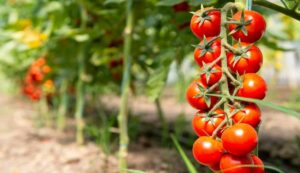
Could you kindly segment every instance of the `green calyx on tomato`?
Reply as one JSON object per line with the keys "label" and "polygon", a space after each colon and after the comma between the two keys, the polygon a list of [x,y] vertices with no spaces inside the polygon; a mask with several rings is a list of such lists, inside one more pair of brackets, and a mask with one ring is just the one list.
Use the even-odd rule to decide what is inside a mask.
{"label": "green calyx on tomato", "polygon": [[[248,34],[248,32],[246,26],[252,23],[250,22],[253,20],[245,20],[245,13],[246,12],[242,11],[241,16],[239,21],[238,21],[234,19],[233,19],[232,23],[237,23],[237,27],[236,25],[235,29],[231,30],[232,31],[228,34],[231,35],[239,31],[242,31],[243,34],[247,36]],[[229,23],[231,23],[230,20]]]}
{"label": "green calyx on tomato", "polygon": [[241,42],[243,43],[238,42],[240,43],[234,45],[233,48],[238,50],[235,52],[230,52],[232,51],[227,52],[227,60],[229,68],[232,72],[237,73],[241,75],[247,73],[255,73],[259,71],[263,61],[263,56],[259,48],[252,44],[246,43]]}

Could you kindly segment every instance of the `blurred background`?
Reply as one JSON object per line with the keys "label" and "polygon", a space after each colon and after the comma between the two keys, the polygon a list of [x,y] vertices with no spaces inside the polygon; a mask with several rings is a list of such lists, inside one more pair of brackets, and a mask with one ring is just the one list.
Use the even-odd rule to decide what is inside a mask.
{"label": "blurred background", "polygon": [[[121,89],[124,82],[123,72],[126,65],[124,59],[129,42],[125,42],[124,29],[128,20],[126,10],[133,14],[129,28],[132,28],[131,47],[129,54],[132,60],[126,77],[130,76],[128,103],[128,133],[130,140],[128,156],[128,168],[152,173],[183,173],[188,172],[185,164],[169,136],[173,134],[182,148],[200,172],[211,172],[195,162],[191,154],[191,147],[196,137],[192,130],[191,119],[196,111],[185,102],[185,90],[190,82],[198,76],[199,68],[193,60],[193,45],[198,44],[199,40],[193,36],[189,28],[190,12],[199,9],[200,5],[221,7],[228,1],[214,0],[209,1],[199,0],[133,0],[131,8],[126,8],[127,0],[0,0],[0,99],[0,173],[116,173],[118,162],[117,156],[120,131],[117,116],[121,106]],[[267,22],[267,30],[263,38],[257,43],[264,55],[264,63],[260,73],[268,82],[268,94],[265,100],[300,112],[300,18],[289,16],[257,4],[253,8],[263,14]],[[260,135],[259,154],[267,165],[273,165],[289,173],[300,173],[300,119],[270,108],[262,107],[263,113]],[[270,2],[292,14],[299,14],[299,1],[274,1]]]}

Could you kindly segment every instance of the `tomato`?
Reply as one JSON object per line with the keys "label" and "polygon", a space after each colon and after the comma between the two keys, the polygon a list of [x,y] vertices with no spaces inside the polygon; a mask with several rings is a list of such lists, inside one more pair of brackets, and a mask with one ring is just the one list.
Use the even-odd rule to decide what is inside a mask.
{"label": "tomato", "polygon": [[[207,64],[212,62],[220,56],[221,52],[221,40],[219,39],[217,39],[214,41],[209,45],[204,46],[204,40],[203,40],[199,43],[198,47],[195,48],[194,53],[194,58],[198,65],[201,67],[203,66],[203,63],[205,63]],[[214,37],[209,37],[208,39],[207,37],[207,42],[211,41],[213,38]],[[219,60],[218,65],[221,65],[221,61],[220,62]],[[204,50],[204,54],[202,53]],[[200,55],[203,54],[202,56]]]}
{"label": "tomato", "polygon": [[189,6],[188,2],[184,2],[186,1],[173,5],[173,7],[172,7],[175,12],[183,12],[188,11],[190,7]]}
{"label": "tomato", "polygon": [[[247,156],[235,156],[230,154],[226,154],[222,156],[220,163],[220,168],[222,172],[223,173],[254,173],[251,167],[239,167],[238,166],[244,165],[248,165],[252,164],[252,160],[250,156],[246,155]],[[233,167],[237,167],[239,168],[233,168]]]}
{"label": "tomato", "polygon": [[199,138],[194,142],[193,147],[193,155],[196,160],[200,163],[204,165],[211,165],[215,164],[219,162],[222,156],[223,152],[223,148],[221,142],[218,141],[210,137],[209,137],[204,136]]}
{"label": "tomato", "polygon": [[238,96],[242,97],[258,99],[262,99],[265,97],[267,89],[266,83],[263,78],[258,75],[254,73],[247,73],[242,76],[241,77],[242,81],[242,85],[240,89],[238,90],[237,95]]}
{"label": "tomato", "polygon": [[[259,48],[254,45],[253,45],[246,43],[241,43],[241,48],[238,43],[233,46],[235,48],[247,49],[248,46],[251,46],[247,51],[245,51],[244,55],[235,55],[231,52],[229,52],[227,53],[227,57],[228,65],[231,71],[239,74],[250,73],[254,73],[258,72],[262,64],[263,60],[263,56]],[[237,58],[236,60],[234,59]]]}
{"label": "tomato", "polygon": [[[234,39],[239,40],[242,42],[254,43],[255,42],[259,40],[263,35],[266,29],[266,23],[262,15],[259,13],[255,11],[244,10],[244,18],[245,22],[249,21],[250,23],[244,27],[246,28],[247,34],[244,34],[242,30],[239,30],[232,35]],[[241,20],[242,12],[240,11],[233,15],[232,19],[240,21]],[[229,24],[229,31],[231,31],[237,28],[242,26],[238,24]]]}
{"label": "tomato", "polygon": [[208,166],[210,170],[214,171],[212,172],[216,172],[220,171],[220,163],[219,162]]}
{"label": "tomato", "polygon": [[190,26],[191,30],[195,36],[201,39],[205,36],[208,37],[212,37],[220,35],[221,15],[220,11],[213,11],[205,12],[202,14],[201,15],[202,11],[200,10],[196,12],[195,13],[191,19]]}
{"label": "tomato", "polygon": [[220,125],[225,118],[225,112],[221,109],[216,109],[211,117],[208,118],[206,114],[207,113],[200,112],[202,111],[197,112],[192,121],[193,128],[195,133],[199,136],[211,136],[216,128]]}
{"label": "tomato", "polygon": [[220,66],[216,65],[215,65],[207,72],[209,75],[209,76],[207,79],[204,67],[202,68],[203,74],[200,75],[201,81],[205,84],[209,86],[213,85],[218,82],[219,82],[220,78],[221,80],[222,74],[222,68]]}
{"label": "tomato", "polygon": [[253,127],[247,124],[241,123],[239,124],[235,124],[232,126],[224,130],[221,139],[225,150],[234,155],[241,156],[245,155],[249,153],[254,150],[257,145],[258,141],[258,137],[257,133]]}
{"label": "tomato", "polygon": [[204,96],[198,96],[200,97],[196,96],[199,95],[203,93],[199,87],[198,85],[202,86],[204,90],[208,87],[206,85],[202,83],[200,79],[196,79],[198,80],[194,80],[189,86],[186,93],[186,98],[190,105],[195,108],[203,111],[208,109],[212,107],[218,100],[218,98],[216,97],[208,97],[210,100],[210,105],[209,107],[205,101],[205,100]]}
{"label": "tomato", "polygon": [[264,173],[264,166],[263,168],[264,164],[263,161],[258,157],[254,155],[251,156],[251,157],[253,161],[253,164],[257,166],[261,166],[262,167],[253,168],[253,173]]}
{"label": "tomato", "polygon": [[[246,105],[233,116],[232,118],[235,123],[243,123],[248,124],[254,127],[254,128],[258,126],[258,125],[261,121],[261,111],[259,107],[255,104],[253,103],[249,103]],[[235,109],[231,110],[234,111],[234,110]]]}

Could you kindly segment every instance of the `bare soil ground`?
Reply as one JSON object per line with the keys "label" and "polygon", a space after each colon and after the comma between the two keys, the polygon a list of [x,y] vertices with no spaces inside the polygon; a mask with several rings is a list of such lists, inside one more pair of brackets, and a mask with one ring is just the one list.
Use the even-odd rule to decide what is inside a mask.
{"label": "bare soil ground", "polygon": [[[117,173],[117,155],[114,153],[107,157],[103,153],[95,144],[91,143],[81,146],[74,143],[73,134],[63,133],[59,133],[51,129],[45,128],[37,128],[33,123],[33,118],[36,114],[31,104],[21,99],[4,94],[0,94],[0,173]],[[264,109],[263,117],[263,121],[260,132],[261,139],[260,144],[260,150],[263,154],[264,159],[269,163],[273,164],[279,159],[277,166],[283,169],[288,173],[299,173],[300,157],[300,150],[295,141],[300,133],[300,120],[282,113]],[[143,145],[143,141],[132,142],[130,147],[129,162],[129,168],[146,171],[149,173],[186,173],[183,163],[175,150],[166,149],[155,145],[147,146]],[[144,98],[133,98],[130,103],[131,109],[133,114],[141,117],[142,121],[153,122],[157,122],[156,110],[154,104]],[[183,112],[188,120],[193,116],[194,110],[185,105],[178,105],[174,99],[167,97],[162,101],[163,109],[167,116],[169,122],[175,121],[177,115]],[[111,109],[117,108],[119,102],[117,97],[108,96],[101,101],[104,103],[110,103]],[[203,173],[206,171],[200,170],[199,172]]]}

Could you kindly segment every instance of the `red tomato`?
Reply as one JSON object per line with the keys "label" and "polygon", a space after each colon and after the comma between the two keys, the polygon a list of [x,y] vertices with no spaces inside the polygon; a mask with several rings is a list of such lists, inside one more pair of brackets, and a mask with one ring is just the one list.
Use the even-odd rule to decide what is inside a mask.
{"label": "red tomato", "polygon": [[200,79],[196,79],[198,80],[194,80],[189,86],[186,93],[186,98],[190,105],[193,107],[202,111],[206,110],[212,107],[218,100],[218,98],[216,97],[210,97],[210,106],[207,106],[206,101],[205,103],[205,99],[202,95],[202,97],[198,97],[196,96],[202,93],[202,92],[197,84],[201,85],[204,88],[202,89],[206,89],[207,87],[206,85],[202,83]]}
{"label": "red tomato", "polygon": [[[216,40],[212,42],[212,44],[208,47],[207,48],[203,45],[204,43],[203,39],[199,44],[199,46],[203,46],[205,48],[195,48],[194,53],[194,58],[198,65],[201,67],[203,66],[203,63],[205,63],[207,64],[212,62],[220,56],[221,52],[221,41],[220,39],[216,39]],[[214,38],[212,37],[210,37],[206,39],[208,42]],[[203,51],[207,52],[202,56],[200,56]],[[218,63],[220,66],[221,62],[221,61],[219,61]]]}
{"label": "red tomato", "polygon": [[258,75],[254,73],[247,73],[242,76],[241,75],[242,81],[242,85],[240,89],[238,90],[237,95],[238,96],[242,97],[258,99],[262,99],[265,97],[267,89],[267,87],[266,83],[263,78]]}
{"label": "red tomato", "polygon": [[223,148],[221,142],[218,141],[210,137],[209,137],[204,136],[199,138],[194,142],[193,147],[193,154],[195,159],[200,163],[204,165],[211,165],[215,164],[219,162],[222,156],[223,152]]}
{"label": "red tomato", "polygon": [[[220,66],[216,65],[214,65],[208,73],[210,73],[208,80],[207,81],[206,74],[204,73],[200,75],[201,81],[205,84],[209,86],[214,85],[216,83],[221,79],[222,75],[222,68]],[[201,69],[204,70],[204,68]]]}
{"label": "red tomato", "polygon": [[[255,104],[254,103],[250,103],[246,105],[245,106],[245,107],[238,111],[232,118],[235,123],[243,123],[248,124],[254,127],[254,128],[258,126],[258,125],[261,121],[261,111],[259,107]],[[234,111],[234,109],[231,110]]]}
{"label": "red tomato", "polygon": [[[244,18],[245,22],[250,21],[251,21],[247,26],[246,24],[245,28],[247,32],[246,36],[241,30],[240,30],[236,32],[232,35],[234,39],[239,40],[242,42],[254,43],[255,42],[259,40],[263,35],[265,31],[266,27],[266,23],[262,15],[259,13],[255,11],[244,10]],[[235,14],[234,14],[232,18],[239,21],[241,20],[242,12],[240,11]],[[240,25],[234,24],[229,24],[229,30],[231,31],[237,28],[238,27],[240,27]]]}
{"label": "red tomato", "polygon": [[225,112],[221,109],[217,109],[213,112],[213,116],[209,118],[207,118],[207,115],[201,111],[197,112],[193,119],[192,123],[194,131],[198,136],[211,136],[215,130],[225,118]]}
{"label": "red tomato", "polygon": [[186,1],[179,3],[175,5],[172,7],[175,12],[184,12],[189,10],[189,6],[188,2],[184,2]]}
{"label": "red tomato", "polygon": [[[201,10],[200,10],[196,12],[195,13],[191,19],[190,26],[191,30],[195,36],[201,39],[205,36],[207,37],[211,37],[218,36],[220,33],[221,15],[220,11],[214,11],[204,12],[201,16]],[[202,23],[201,21],[202,19]]]}
{"label": "red tomato", "polygon": [[258,137],[257,133],[253,127],[247,124],[241,123],[239,124],[235,124],[232,126],[224,130],[222,135],[221,137],[222,143],[225,149],[230,153],[234,155],[241,156],[245,155],[249,153],[254,150],[257,145],[258,141]]}
{"label": "red tomato", "polygon": [[218,161],[218,163],[211,165],[208,166],[210,170],[213,170],[211,171],[216,172],[220,171],[220,164]]}
{"label": "red tomato", "polygon": [[264,164],[263,161],[258,157],[254,155],[251,156],[251,157],[253,161],[253,164],[257,166],[263,166],[261,167],[253,168],[253,173],[264,173],[264,166],[263,168]]}
{"label": "red tomato", "polygon": [[220,163],[220,168],[222,172],[223,173],[254,173],[251,167],[245,167],[233,168],[243,165],[248,165],[252,164],[252,160],[250,156],[246,155],[247,156],[235,156],[230,154],[226,154],[222,156]]}
{"label": "red tomato", "polygon": [[[254,45],[253,45],[247,50],[249,51],[245,52],[246,57],[242,55],[241,54],[241,58],[239,58],[235,63],[235,59],[236,55],[235,56],[232,52],[228,52],[227,54],[227,57],[228,65],[231,71],[239,74],[250,73],[254,73],[258,72],[262,64],[263,60],[263,56],[259,48]],[[247,43],[241,43],[241,48],[244,49],[246,48],[251,45]],[[235,47],[233,48],[239,48],[239,45],[237,44],[233,46]]]}

